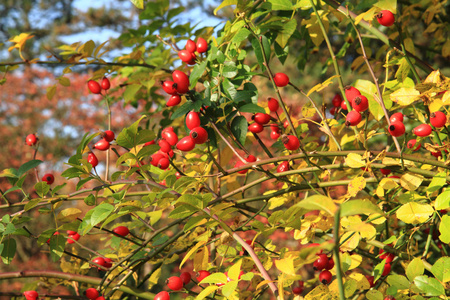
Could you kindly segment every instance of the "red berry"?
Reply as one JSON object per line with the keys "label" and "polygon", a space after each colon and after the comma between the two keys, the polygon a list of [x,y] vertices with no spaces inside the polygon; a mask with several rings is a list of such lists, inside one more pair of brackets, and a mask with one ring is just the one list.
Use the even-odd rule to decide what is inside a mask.
{"label": "red berry", "polygon": [[304,289],[303,287],[294,287],[292,290],[292,291],[294,295],[298,295],[302,294],[302,293]]}
{"label": "red berry", "polygon": [[280,136],[281,134],[279,132],[273,131],[270,133],[270,138],[274,140],[277,140]]}
{"label": "red berry", "polygon": [[194,140],[195,144],[201,144],[205,143],[208,139],[208,133],[204,128],[200,127],[195,127],[197,128],[192,129],[190,133],[191,138]]}
{"label": "red berry", "polygon": [[287,135],[289,136],[284,136],[282,137],[282,141],[286,149],[289,150],[294,151],[298,149],[300,145],[299,139],[296,136],[292,135]]}
{"label": "red berry", "polygon": [[337,108],[335,107],[333,107],[329,110],[330,114],[335,115],[337,111]]}
{"label": "red berry", "polygon": [[112,142],[114,140],[115,136],[114,132],[110,131],[112,130],[107,130],[102,133],[102,137],[108,142]]}
{"label": "red berry", "polygon": [[442,112],[440,111],[436,111],[430,115],[430,121],[431,125],[437,128],[441,128],[441,127],[445,126],[447,119],[446,115]]}
{"label": "red berry", "polygon": [[418,136],[423,137],[427,136],[431,134],[432,130],[431,126],[427,124],[421,124],[413,129],[413,134],[417,135]]}
{"label": "red berry", "polygon": [[96,263],[96,264],[104,267],[105,265],[105,259],[102,257],[97,257],[93,259],[92,262]]}
{"label": "red berry", "polygon": [[22,294],[25,296],[26,300],[37,300],[38,296],[38,293],[36,291],[32,290],[33,291],[26,291]]}
{"label": "red berry", "polygon": [[256,134],[262,132],[264,129],[263,125],[260,124],[255,122],[256,123],[253,123],[248,126],[248,130],[251,132]]}
{"label": "red berry", "polygon": [[169,144],[169,142],[164,139],[160,139],[158,142],[159,147],[160,145],[160,150],[165,153],[168,153],[171,149],[171,144]]}
{"label": "red berry", "polygon": [[[234,166],[234,168],[239,168],[245,165],[245,163],[239,160]],[[240,174],[246,174],[248,171],[248,169],[244,169],[237,172]]]}
{"label": "red berry", "polygon": [[112,259],[106,257],[104,258],[105,262],[105,268],[109,268],[108,269],[112,267],[113,264],[111,263],[113,262]]}
{"label": "red berry", "polygon": [[390,296],[387,296],[383,299],[386,300],[396,300],[393,296],[389,295]]}
{"label": "red berry", "polygon": [[99,297],[94,300],[107,300],[102,296]]}
{"label": "red berry", "polygon": [[284,161],[280,163],[277,167],[277,173],[281,173],[289,170],[290,166],[289,168],[289,163],[288,161]]}
{"label": "red berry", "polygon": [[178,55],[181,60],[186,63],[191,63],[192,61],[192,54],[190,51],[186,50],[182,50],[178,52]]}
{"label": "red berry", "polygon": [[101,87],[99,83],[93,80],[89,80],[88,83],[88,87],[91,92],[91,93],[96,94],[100,94],[101,92]]}
{"label": "red berry", "polygon": [[265,113],[256,113],[253,117],[252,119],[257,123],[258,123],[262,125],[269,123],[271,119],[270,115],[269,115]]}
{"label": "red berry", "polygon": [[94,153],[93,152],[89,152],[88,155],[87,161],[91,164],[94,169],[98,164],[98,159]]}
{"label": "red berry", "polygon": [[382,274],[382,276],[386,276],[390,273],[391,269],[391,265],[388,263],[387,262],[384,266]]}
{"label": "red berry", "polygon": [[162,138],[166,140],[171,146],[175,146],[178,141],[178,137],[176,133],[174,131],[168,130],[163,130],[161,134]]}
{"label": "red berry", "polygon": [[340,107],[343,100],[340,94],[336,94],[333,98],[332,101],[332,105],[335,107]]}
{"label": "red berry", "polygon": [[164,157],[160,159],[158,163],[157,167],[163,170],[166,170],[170,165],[170,160],[168,158]]}
{"label": "red berry", "polygon": [[346,110],[348,110],[347,103],[344,101],[342,101],[341,104],[341,109]]}
{"label": "red berry", "polygon": [[94,144],[94,148],[100,150],[100,151],[104,151],[108,150],[110,146],[109,142],[104,139],[99,140],[97,143]]}
{"label": "red berry", "polygon": [[177,86],[173,81],[167,80],[163,82],[162,83],[163,90],[168,94],[171,95],[176,95],[178,93],[176,88]]}
{"label": "red berry", "polygon": [[390,169],[386,169],[382,168],[381,170],[380,168],[380,172],[384,175],[388,175],[392,172],[391,171]]}
{"label": "red berry", "polygon": [[190,136],[186,136],[180,140],[179,141],[176,145],[176,147],[178,150],[185,151],[191,151],[195,146],[195,141]]}
{"label": "red berry", "polygon": [[107,77],[103,77],[102,81],[101,81],[100,85],[103,90],[107,90],[109,89],[111,85],[109,79]]}
{"label": "red berry", "polygon": [[416,139],[412,139],[407,142],[407,148],[412,149],[414,150],[412,151],[416,151],[420,149],[421,148],[421,144],[420,143],[416,146],[415,146],[417,142],[417,140]]}
{"label": "red berry", "polygon": [[360,91],[356,88],[352,86],[347,86],[344,88],[345,94],[345,95],[350,104],[351,104],[352,100],[356,97],[360,95],[361,95]]}
{"label": "red berry", "polygon": [[276,73],[273,77],[273,79],[277,87],[283,87],[289,84],[289,77],[284,73]]}
{"label": "red berry", "polygon": [[189,84],[190,86],[189,78],[184,72],[177,70],[175,70],[172,74],[173,81],[176,85],[176,91],[180,94],[184,94],[188,92],[189,90]]}
{"label": "red berry", "polygon": [[181,278],[176,276],[171,276],[173,277],[169,277],[166,282],[168,288],[175,291],[181,290],[183,287],[183,282]]}
{"label": "red berry", "polygon": [[156,167],[158,164],[160,159],[164,158],[165,156],[160,152],[156,152],[158,153],[155,153],[151,156],[150,163],[154,166]]}
{"label": "red berry", "polygon": [[378,23],[384,26],[389,27],[393,25],[395,21],[395,18],[392,12],[388,10],[382,10],[381,12],[376,15]]}
{"label": "red berry", "polygon": [[398,121],[394,121],[396,122],[391,122],[391,124],[388,129],[391,135],[395,137],[398,137],[404,134],[405,132],[405,126],[402,122]]}
{"label": "red berry", "polygon": [[199,113],[194,111],[190,111],[186,116],[185,123],[186,121],[186,126],[191,130],[195,128],[200,126],[201,122],[200,121]]}
{"label": "red berry", "polygon": [[170,300],[170,296],[168,292],[164,291],[161,292],[155,295],[154,300]]}
{"label": "red berry", "polygon": [[287,119],[283,122],[283,127],[286,128],[289,126],[289,123]]}
{"label": "red berry", "polygon": [[94,288],[88,288],[85,292],[86,297],[89,299],[94,300],[98,297],[99,297],[99,292]]}
{"label": "red berry", "polygon": [[166,104],[166,106],[170,107],[178,105],[181,101],[181,96],[177,94],[178,95],[172,95],[169,99]]}
{"label": "red berry", "polygon": [[402,122],[403,122],[404,116],[401,112],[397,112],[397,113],[392,114],[390,118],[390,122],[392,123],[397,121]]}
{"label": "red berry", "polygon": [[46,184],[51,185],[54,181],[54,176],[50,173],[45,174],[42,178],[42,181],[48,183]]}
{"label": "red berry", "polygon": [[77,233],[73,234],[69,234],[68,237],[67,242],[68,244],[72,244],[76,242],[74,241],[78,241],[80,239],[80,235]]}
{"label": "red berry", "polygon": [[277,99],[271,97],[269,98],[268,99],[268,107],[271,112],[277,112],[279,108],[279,103]]}
{"label": "red berry", "polygon": [[148,142],[147,142],[143,145],[146,146],[147,146],[155,144],[155,140],[153,140]]}
{"label": "red berry", "polygon": [[334,261],[332,257],[330,258],[329,259],[327,265],[325,267],[326,270],[331,270],[334,266],[334,264],[335,266]]}
{"label": "red berry", "polygon": [[255,156],[251,155],[248,155],[246,159],[247,162],[255,162],[257,160]]}
{"label": "red berry", "polygon": [[362,112],[368,109],[369,105],[368,99],[364,96],[363,95],[359,95],[354,98],[353,99],[351,103],[353,109],[359,112]]}
{"label": "red berry", "polygon": [[330,283],[332,279],[332,275],[330,271],[328,270],[323,270],[319,275],[319,281],[324,284],[328,284]]}
{"label": "red berry", "polygon": [[318,258],[313,264],[314,269],[319,271],[324,269],[327,265],[329,260],[327,255],[325,254],[320,254]]}
{"label": "red berry", "polygon": [[361,122],[362,118],[361,114],[358,111],[354,110],[348,113],[346,117],[346,123],[345,121],[346,126],[355,126],[357,125]]}
{"label": "red berry", "polygon": [[204,278],[208,277],[211,273],[208,271],[204,270],[200,270],[199,272],[198,270],[197,276],[196,278],[198,282],[201,282]]}
{"label": "red berry", "polygon": [[374,281],[374,276],[366,275],[365,276],[368,281],[370,285],[370,287],[374,287],[375,286]]}
{"label": "red berry", "polygon": [[442,155],[441,151],[437,151],[435,152],[431,152],[432,155],[437,158],[440,158]]}
{"label": "red berry", "polygon": [[27,134],[26,141],[25,139],[27,145],[32,146],[33,146],[37,143],[38,139],[35,134],[29,134],[28,136]]}
{"label": "red berry", "polygon": [[393,260],[395,258],[395,254],[393,253],[388,253],[386,257],[386,263],[390,264]]}
{"label": "red berry", "polygon": [[190,52],[193,53],[195,52],[197,47],[195,42],[190,39],[188,40],[187,40],[186,44],[185,49]]}
{"label": "red berry", "polygon": [[188,272],[184,272],[180,274],[180,277],[184,285],[187,285],[191,280],[191,274]]}
{"label": "red berry", "polygon": [[129,229],[125,226],[119,226],[115,228],[114,227],[113,231],[116,235],[125,237],[126,236],[129,234]]}
{"label": "red berry", "polygon": [[204,53],[206,52],[208,48],[208,44],[206,40],[204,38],[200,37],[198,37],[196,45],[197,49],[196,49],[198,53]]}

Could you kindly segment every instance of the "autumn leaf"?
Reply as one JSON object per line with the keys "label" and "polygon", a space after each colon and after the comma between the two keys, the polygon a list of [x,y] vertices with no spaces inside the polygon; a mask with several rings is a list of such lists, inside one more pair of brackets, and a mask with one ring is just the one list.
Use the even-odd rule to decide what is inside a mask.
{"label": "autumn leaf", "polygon": [[390,95],[390,99],[394,102],[402,106],[407,106],[419,99],[420,92],[413,88],[400,88],[400,89],[396,91]]}
{"label": "autumn leaf", "polygon": [[22,33],[10,39],[9,42],[11,42],[15,44],[7,49],[10,53],[13,49],[17,48],[19,50],[19,54],[22,59],[25,60],[25,59],[22,55],[22,51],[25,45],[26,41],[34,37],[35,36],[28,33]]}

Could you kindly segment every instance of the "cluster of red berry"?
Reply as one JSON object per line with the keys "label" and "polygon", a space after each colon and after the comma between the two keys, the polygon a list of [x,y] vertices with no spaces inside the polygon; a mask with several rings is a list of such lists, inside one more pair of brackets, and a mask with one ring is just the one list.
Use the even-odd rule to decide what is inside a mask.
{"label": "cluster of red berry", "polygon": [[181,60],[189,65],[194,65],[196,62],[196,57],[195,52],[199,53],[200,54],[205,53],[208,49],[208,45],[207,41],[203,38],[199,36],[196,43],[193,41],[189,39],[186,44],[185,49],[186,50],[179,50],[178,55]]}
{"label": "cluster of red berry", "polygon": [[167,80],[162,82],[162,87],[165,92],[171,96],[167,102],[166,105],[169,107],[178,105],[181,101],[181,95],[185,94],[189,91],[189,87],[190,83],[188,75],[183,72],[179,70],[175,70],[172,74],[172,80]]}
{"label": "cluster of red berry", "polygon": [[[170,277],[166,280],[166,284],[169,289],[173,291],[179,291],[185,286],[190,283],[191,279],[191,274],[188,272],[183,272],[178,276],[174,276]],[[155,295],[154,300],[170,300],[170,296],[169,292],[165,291],[162,291]],[[210,272],[205,270],[202,270],[197,273],[196,281],[199,283],[205,278],[212,274]]]}
{"label": "cluster of red berry", "polygon": [[318,258],[316,260],[313,264],[313,268],[317,271],[321,271],[319,275],[319,281],[324,284],[328,284],[331,282],[332,276],[331,272],[330,271],[334,266],[334,261],[332,257],[328,257],[328,254],[323,254],[321,250],[319,253],[317,253]]}
{"label": "cluster of red berry", "polygon": [[105,77],[104,76],[100,83],[96,82],[98,81],[90,80],[88,82],[88,87],[92,94],[101,94],[102,90],[104,90],[106,91],[110,89],[111,85],[109,79]]}
{"label": "cluster of red berry", "polygon": [[104,297],[100,295],[99,291],[94,288],[88,288],[85,292],[86,297],[91,300],[105,300],[105,298]]}

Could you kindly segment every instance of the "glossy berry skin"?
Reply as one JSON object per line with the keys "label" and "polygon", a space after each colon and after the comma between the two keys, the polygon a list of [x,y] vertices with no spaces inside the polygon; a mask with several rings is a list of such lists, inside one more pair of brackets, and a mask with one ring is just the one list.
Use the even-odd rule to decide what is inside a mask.
{"label": "glossy berry skin", "polygon": [[346,86],[344,89],[347,100],[351,103],[354,98],[360,95],[361,95],[360,91],[356,88],[352,86]]}
{"label": "glossy berry skin", "polygon": [[164,139],[160,139],[158,142],[159,147],[160,145],[160,150],[165,153],[168,153],[171,149],[171,144],[169,144],[169,142]]}
{"label": "glossy berry skin", "polygon": [[355,126],[357,125],[361,122],[362,118],[361,114],[358,111],[354,110],[348,113],[346,117],[346,123],[345,121],[346,126]]}
{"label": "glossy berry skin", "polygon": [[264,129],[263,125],[260,124],[255,122],[256,123],[253,123],[248,126],[248,130],[253,133],[256,134],[262,132]]}
{"label": "glossy berry skin", "polygon": [[98,297],[99,297],[99,292],[94,288],[88,288],[85,292],[86,297],[89,299],[94,300]]}
{"label": "glossy berry skin", "polygon": [[277,112],[279,108],[279,103],[277,99],[270,97],[268,100],[268,107],[271,112]]}
{"label": "glossy berry skin", "polygon": [[337,107],[332,107],[333,108],[330,108],[329,112],[331,113],[329,114],[336,115],[337,111]]}
{"label": "glossy berry skin", "polygon": [[179,150],[184,151],[190,151],[194,149],[195,147],[195,142],[192,138],[191,136],[187,136],[183,138],[176,144],[176,148]]}
{"label": "glossy berry skin", "polygon": [[192,53],[187,50],[182,50],[178,52],[178,55],[181,60],[186,63],[191,63],[192,61]]}
{"label": "glossy berry skin", "polygon": [[110,89],[111,85],[109,79],[107,77],[103,77],[103,79],[101,81],[100,85],[103,90],[107,90]]}
{"label": "glossy berry skin", "polygon": [[316,261],[313,264],[314,269],[319,271],[324,270],[328,263],[328,258],[326,254],[320,254]]}
{"label": "glossy berry skin", "polygon": [[[97,257],[93,259],[92,262],[96,263],[98,265],[106,268],[107,263],[106,262],[104,258],[102,257]],[[103,269],[99,268],[97,269],[101,270]]]}
{"label": "glossy berry skin", "polygon": [[386,263],[383,270],[382,275],[382,276],[386,276],[390,273],[391,269],[391,265],[388,263]]}
{"label": "glossy berry skin", "polygon": [[284,145],[287,150],[295,151],[296,150],[300,147],[300,143],[298,138],[296,136],[292,135],[287,135],[289,136],[284,136],[282,137],[282,141]]}
{"label": "glossy berry skin", "polygon": [[93,80],[89,80],[87,84],[88,84],[88,89],[92,92],[90,93],[96,94],[100,94],[101,92],[101,87],[99,83]]}
{"label": "glossy berry skin", "polygon": [[42,178],[42,181],[48,183],[46,184],[51,185],[54,181],[54,176],[50,173],[45,174]]}
{"label": "glossy berry skin", "polygon": [[319,281],[324,284],[328,284],[330,283],[332,279],[332,275],[330,271],[328,270],[323,270],[319,275]]}
{"label": "glossy berry skin", "polygon": [[427,136],[431,134],[432,130],[431,126],[428,124],[421,124],[413,129],[413,134],[414,134],[418,136],[423,137]]}
{"label": "glossy berry skin", "polygon": [[94,144],[94,148],[100,150],[100,151],[104,151],[108,150],[110,146],[109,142],[104,139],[99,140],[97,143]]}
{"label": "glossy berry skin", "polygon": [[187,41],[185,47],[186,50],[192,53],[194,53],[196,51],[197,47],[195,42],[190,39],[188,40]]}
{"label": "glossy berry skin", "polygon": [[98,159],[94,153],[93,152],[89,152],[88,155],[87,161],[91,164],[94,169],[98,164]]}
{"label": "glossy berry skin", "polygon": [[[416,139],[412,139],[407,142],[407,148],[412,149],[414,150],[412,151],[417,151],[421,148],[421,144],[419,143],[418,145]],[[417,145],[416,147],[416,143]]]}
{"label": "glossy berry skin", "polygon": [[341,105],[341,109],[346,110],[348,110],[347,103],[344,101],[342,101],[340,107]]}
{"label": "glossy berry skin", "polygon": [[166,101],[166,106],[170,107],[178,105],[181,101],[181,96],[177,94],[178,95],[171,95],[171,96],[167,102]]}
{"label": "glossy berry skin", "polygon": [[170,165],[170,160],[168,158],[164,157],[165,158],[161,158],[158,163],[157,167],[163,170],[166,170]]}
{"label": "glossy berry skin", "polygon": [[397,300],[392,296],[387,296],[383,299],[386,300]]}
{"label": "glossy berry skin", "polygon": [[113,263],[112,259],[106,257],[104,258],[105,262],[105,268],[109,268],[108,269],[112,267]]}
{"label": "glossy berry skin", "polygon": [[391,135],[395,137],[398,137],[404,134],[405,132],[405,126],[402,122],[398,121],[394,121],[396,122],[391,122],[391,123],[388,129]]}
{"label": "glossy berry skin", "polygon": [[177,89],[176,90],[177,85],[172,81],[168,80],[164,81],[163,80],[162,85],[163,89],[166,93],[170,95],[174,95],[178,94]]}
{"label": "glossy berry skin", "polygon": [[107,130],[103,132],[102,137],[108,142],[112,142],[114,140],[115,136],[114,132],[111,131],[111,130]]}
{"label": "glossy berry skin", "polygon": [[256,113],[252,118],[255,122],[260,124],[263,125],[269,123],[271,119],[270,115],[269,115],[265,113]]}
{"label": "glossy berry skin", "polygon": [[335,266],[334,261],[332,257],[330,258],[329,259],[326,266],[325,265],[325,270],[331,270],[334,266],[334,264]]}
{"label": "glossy berry skin", "polygon": [[276,73],[273,77],[273,79],[277,87],[283,87],[289,84],[289,77],[284,73]]}
{"label": "glossy berry skin", "polygon": [[354,98],[353,98],[351,103],[353,109],[359,112],[363,112],[367,110],[369,106],[369,104],[368,100],[365,96],[361,95],[359,95]]}
{"label": "glossy berry skin", "polygon": [[194,111],[190,111],[186,116],[185,123],[186,121],[186,126],[191,130],[197,127],[199,127],[201,122],[200,121],[199,113]]}
{"label": "glossy berry skin", "polygon": [[256,162],[257,160],[257,158],[256,157],[252,155],[248,155],[246,159],[247,162]]}
{"label": "glossy berry skin", "polygon": [[205,278],[208,277],[211,273],[209,271],[203,270],[199,270],[196,279],[199,283],[200,282]]}
{"label": "glossy berry skin", "polygon": [[390,169],[382,169],[384,168],[380,169],[380,171],[382,174],[387,176],[388,175],[392,172],[391,171]]}
{"label": "glossy berry skin", "polygon": [[439,111],[436,111],[430,115],[430,121],[431,125],[437,128],[439,128],[444,127],[447,121],[447,117],[446,116],[443,112]]}
{"label": "glossy berry skin", "polygon": [[370,285],[370,287],[374,287],[375,286],[374,281],[374,276],[366,275],[365,276],[368,281]]}
{"label": "glossy berry skin", "polygon": [[289,170],[290,166],[289,168],[289,163],[288,161],[284,161],[280,163],[277,167],[277,173],[282,173]]}
{"label": "glossy berry skin", "polygon": [[114,234],[116,234],[116,235],[125,237],[126,236],[129,234],[129,229],[125,226],[119,226],[113,229]]}
{"label": "glossy berry skin", "polygon": [[26,299],[27,300],[37,300],[38,298],[38,293],[36,291],[32,290],[33,291],[25,291],[23,294]]}
{"label": "glossy berry skin", "polygon": [[158,164],[160,159],[164,158],[165,157],[162,153],[158,152],[156,153],[154,153],[151,157],[150,163],[154,166],[156,167]]}
{"label": "glossy berry skin", "polygon": [[401,112],[397,112],[397,113],[392,114],[390,118],[390,122],[392,122],[390,123],[398,121],[399,122],[403,122],[404,116]]}
{"label": "glossy berry skin", "polygon": [[189,84],[190,86],[189,78],[185,73],[179,70],[175,70],[172,74],[173,81],[176,85],[176,89],[177,93],[182,94],[184,94],[188,92],[189,90]]}
{"label": "glossy berry skin", "polygon": [[107,300],[102,296],[99,297],[94,300]]}
{"label": "glossy berry skin", "polygon": [[178,137],[176,133],[174,131],[168,130],[163,130],[161,134],[162,138],[166,140],[169,144],[171,146],[175,146],[178,141]]}
{"label": "glossy berry skin", "polygon": [[180,278],[182,281],[184,285],[190,284],[189,283],[191,280],[191,274],[188,272],[184,272],[180,274]]}
{"label": "glossy berry skin", "polygon": [[161,292],[155,295],[156,296],[152,299],[155,300],[170,300],[170,296],[168,292],[164,291]]}
{"label": "glossy berry skin", "polygon": [[36,145],[36,144],[38,140],[38,139],[35,134],[29,134],[28,136],[27,134],[26,140],[25,138],[26,143],[28,146],[32,146]]}
{"label": "glossy berry skin", "polygon": [[376,15],[378,23],[384,26],[389,27],[393,25],[395,21],[395,17],[391,11],[387,10],[383,10],[378,14]]}
{"label": "glossy berry skin", "polygon": [[181,278],[177,276],[171,276],[173,277],[169,277],[166,282],[168,288],[175,291],[181,290],[183,287],[183,282]]}
{"label": "glossy berry skin", "polygon": [[78,241],[80,239],[80,235],[77,233],[73,234],[69,234],[68,237],[67,242],[68,244],[72,244],[76,242],[74,241]]}
{"label": "glossy berry skin", "polygon": [[[239,168],[245,165],[245,163],[239,160],[234,166],[234,168]],[[239,174],[246,174],[248,171],[248,169],[244,169],[237,172]]]}
{"label": "glossy berry skin", "polygon": [[333,98],[332,101],[332,105],[335,107],[340,107],[343,100],[340,94],[336,94]]}
{"label": "glossy berry skin", "polygon": [[292,290],[293,294],[296,295],[301,295],[304,289],[305,288],[299,287],[294,287]]}
{"label": "glossy berry skin", "polygon": [[208,47],[208,43],[207,42],[204,38],[200,37],[198,37],[196,45],[197,49],[196,49],[198,53],[203,53],[207,52]]}
{"label": "glossy berry skin", "polygon": [[197,127],[193,129],[192,129],[190,133],[191,138],[193,139],[195,144],[201,144],[205,143],[208,139],[208,132],[202,127]]}
{"label": "glossy berry skin", "polygon": [[270,134],[270,138],[274,140],[277,140],[280,136],[281,134],[280,133],[276,131],[272,131]]}

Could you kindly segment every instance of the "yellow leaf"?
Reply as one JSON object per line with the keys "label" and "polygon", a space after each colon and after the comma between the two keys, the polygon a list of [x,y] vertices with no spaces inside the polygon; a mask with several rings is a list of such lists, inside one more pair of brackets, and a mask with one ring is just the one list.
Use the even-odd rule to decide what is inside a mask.
{"label": "yellow leaf", "polygon": [[289,275],[296,275],[294,268],[294,259],[292,258],[286,258],[278,260],[277,261],[276,259],[275,264],[278,270]]}
{"label": "yellow leaf", "polygon": [[351,251],[355,249],[359,244],[361,238],[359,233],[355,232],[345,232],[341,237],[340,242],[341,244],[344,240],[345,241],[340,247],[342,251]]}
{"label": "yellow leaf", "polygon": [[10,39],[9,42],[11,42],[15,44],[8,49],[8,51],[12,51],[15,48],[19,49],[20,52],[23,48],[27,40],[32,38],[35,36],[28,33],[20,33],[20,34]]}
{"label": "yellow leaf", "polygon": [[316,111],[315,109],[310,102],[309,102],[304,105],[303,106],[301,110],[302,114],[304,118],[309,118],[313,117],[316,113]]}
{"label": "yellow leaf", "polygon": [[431,113],[441,110],[439,109],[444,105],[442,99],[436,98],[438,99],[434,99],[429,105],[430,114]]}
{"label": "yellow leaf", "polygon": [[306,295],[304,298],[305,300],[309,300],[328,299],[325,297],[328,297],[330,292],[329,291],[328,286],[321,284],[320,284]]}
{"label": "yellow leaf", "polygon": [[271,210],[278,207],[283,206],[286,201],[286,197],[284,196],[281,196],[277,197],[272,197],[269,201],[269,209]]}
{"label": "yellow leaf", "polygon": [[205,246],[204,245],[203,249],[197,252],[194,257],[194,269],[197,270],[205,270],[208,268],[209,258],[209,252],[207,247]]}
{"label": "yellow leaf", "polygon": [[200,294],[199,293],[195,299],[196,300],[200,300],[204,299],[209,295],[221,287],[217,286],[218,285],[208,285]]}
{"label": "yellow leaf", "polygon": [[414,191],[415,190],[419,187],[423,180],[423,176],[417,174],[405,173],[400,179],[400,183],[402,187],[410,191]]}
{"label": "yellow leaf", "polygon": [[424,82],[425,83],[432,83],[439,84],[441,81],[441,75],[439,70],[435,70],[437,71],[432,71],[427,77]]}
{"label": "yellow leaf", "polygon": [[384,224],[386,220],[387,219],[383,216],[379,214],[371,214],[370,216],[369,214],[368,220],[372,220],[370,222],[377,225]]}
{"label": "yellow leaf", "polygon": [[[362,256],[358,254],[353,254],[350,256],[351,260],[351,264],[348,270],[351,270],[356,268],[361,264],[362,260]],[[357,273],[352,273],[354,274],[358,274],[362,275],[363,274]],[[350,277],[352,277],[351,274]]]}
{"label": "yellow leaf", "polygon": [[398,187],[398,184],[396,182],[389,178],[384,178],[380,181],[379,186],[380,187],[386,190],[392,189]]}
{"label": "yellow leaf", "polygon": [[353,179],[348,186],[348,190],[347,194],[349,197],[353,197],[357,195],[357,193],[364,189],[366,185],[366,181],[364,177],[357,177]]}
{"label": "yellow leaf", "polygon": [[316,91],[320,91],[322,90],[329,85],[333,83],[333,79],[339,76],[337,75],[335,75],[329,78],[325,81],[316,85],[309,90],[307,94],[307,96],[311,95],[312,93]]}
{"label": "yellow leaf", "polygon": [[80,216],[82,212],[80,209],[76,208],[68,208],[63,210],[58,214],[57,218],[59,221],[66,222],[71,222],[75,220],[76,220],[76,218]]}
{"label": "yellow leaf", "polygon": [[400,89],[391,94],[390,95],[390,99],[394,102],[402,106],[407,106],[419,99],[420,92],[413,88],[400,88]]}
{"label": "yellow leaf", "polygon": [[365,167],[366,165],[366,161],[363,160],[361,155],[354,153],[349,153],[345,159],[345,162],[352,168],[358,168]]}
{"label": "yellow leaf", "polygon": [[396,214],[398,219],[408,224],[419,224],[424,222],[428,220],[434,212],[433,208],[428,204],[421,204],[414,202],[410,202],[403,205],[397,210]]}
{"label": "yellow leaf", "polygon": [[442,101],[443,105],[450,105],[450,91],[446,91],[443,95],[442,97]]}
{"label": "yellow leaf", "polygon": [[[301,25],[305,25],[308,30],[311,39],[316,46],[320,46],[324,39],[320,26],[317,20],[317,17],[315,13],[312,13],[310,19],[303,19]],[[325,28],[325,32],[328,32],[329,22],[328,18],[327,18],[325,13],[321,10],[318,11],[318,12]]]}

